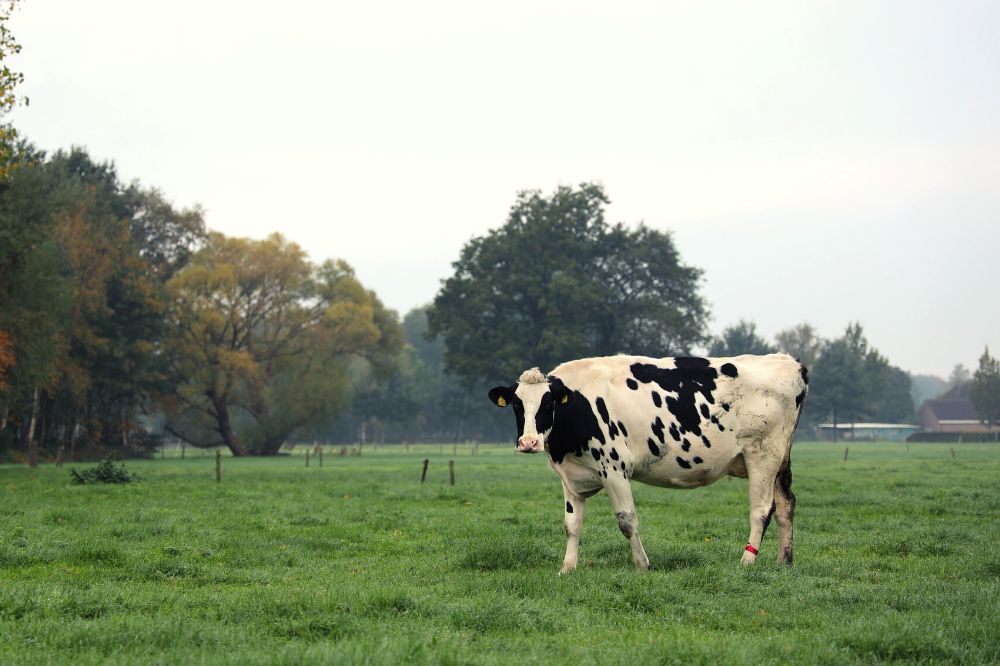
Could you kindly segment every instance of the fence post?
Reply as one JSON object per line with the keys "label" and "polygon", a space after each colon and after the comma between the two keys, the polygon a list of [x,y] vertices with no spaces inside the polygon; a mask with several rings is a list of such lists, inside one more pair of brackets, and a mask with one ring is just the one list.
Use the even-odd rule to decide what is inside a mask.
{"label": "fence post", "polygon": [[955,459],[955,452],[954,448],[951,448],[951,455],[952,459]]}
{"label": "fence post", "polygon": [[305,466],[309,468],[309,461],[310,453],[308,449],[307,448],[305,455]]}
{"label": "fence post", "polygon": [[319,467],[323,468],[323,451],[322,447],[319,447],[318,449],[319,463]]}
{"label": "fence post", "polygon": [[454,460],[449,460],[449,467],[450,485],[455,485],[455,469]]}
{"label": "fence post", "polygon": [[429,459],[424,459],[422,465],[421,483],[424,483],[425,481],[427,471],[429,462]]}
{"label": "fence post", "polygon": [[216,449],[215,455],[216,461],[215,472],[216,470],[216,481],[221,484],[221,450]]}
{"label": "fence post", "polygon": [[186,444],[182,443],[181,450],[181,458],[183,459],[185,458]]}
{"label": "fence post", "polygon": [[847,461],[848,457],[849,449],[848,447],[845,447],[844,456],[844,461]]}

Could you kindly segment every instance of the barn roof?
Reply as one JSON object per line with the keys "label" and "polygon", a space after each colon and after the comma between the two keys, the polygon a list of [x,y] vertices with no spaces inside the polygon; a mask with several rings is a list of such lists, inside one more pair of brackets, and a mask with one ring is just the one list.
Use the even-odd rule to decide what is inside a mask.
{"label": "barn roof", "polygon": [[973,407],[971,402],[967,399],[934,399],[925,401],[925,406],[932,411],[936,418],[940,421],[968,420],[975,421],[980,420]]}

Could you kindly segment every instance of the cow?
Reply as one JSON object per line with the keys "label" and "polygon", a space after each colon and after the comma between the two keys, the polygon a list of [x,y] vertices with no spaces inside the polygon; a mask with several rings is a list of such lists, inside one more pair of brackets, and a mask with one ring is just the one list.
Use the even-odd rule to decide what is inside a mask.
{"label": "cow", "polygon": [[716,358],[685,357],[657,358],[624,355],[579,359],[561,364],[546,376],[537,367],[524,371],[514,385],[491,388],[489,398],[498,407],[512,406],[517,426],[516,451],[528,454],[546,451],[549,466],[562,478],[567,546],[560,574],[576,569],[586,499],[605,489],[611,501],[621,532],[630,542],[634,564],[640,571],[650,568],[641,540],[631,485],[632,480],[666,488],[693,488],[708,485],[727,475],[749,479],[750,534],[740,560],[744,566],[755,563],[765,530],[774,515],[779,529],[778,562],[792,564],[792,529],[795,499],[791,486],[790,450],[794,433],[809,386],[806,367],[784,353]]}

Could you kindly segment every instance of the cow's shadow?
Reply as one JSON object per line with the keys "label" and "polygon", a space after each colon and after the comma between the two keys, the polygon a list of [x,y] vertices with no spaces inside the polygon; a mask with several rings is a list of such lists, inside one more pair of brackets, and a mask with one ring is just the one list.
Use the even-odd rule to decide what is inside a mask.
{"label": "cow's shadow", "polygon": [[[708,561],[707,555],[696,550],[684,547],[651,548],[647,546],[646,551],[652,571],[674,571],[699,567]],[[627,543],[612,545],[604,545],[585,555],[581,553],[581,560],[593,562],[594,566],[601,568],[633,568],[631,550]]]}

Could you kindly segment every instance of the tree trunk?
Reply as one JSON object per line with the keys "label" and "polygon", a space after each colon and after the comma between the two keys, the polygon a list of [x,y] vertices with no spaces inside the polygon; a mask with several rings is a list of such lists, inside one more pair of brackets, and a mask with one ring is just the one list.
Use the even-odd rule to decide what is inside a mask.
{"label": "tree trunk", "polygon": [[70,434],[69,445],[69,460],[76,461],[76,454],[75,449],[79,431],[79,423],[74,423]]}
{"label": "tree trunk", "polygon": [[230,417],[228,411],[228,406],[222,399],[213,399],[213,404],[215,408],[218,431],[226,445],[234,456],[246,456],[250,453],[242,444],[232,429]]}
{"label": "tree trunk", "polygon": [[32,413],[29,426],[27,440],[29,466],[33,468],[37,467],[38,457],[37,444],[35,440],[35,435],[39,397],[39,391],[37,387],[34,390],[32,408]]}

